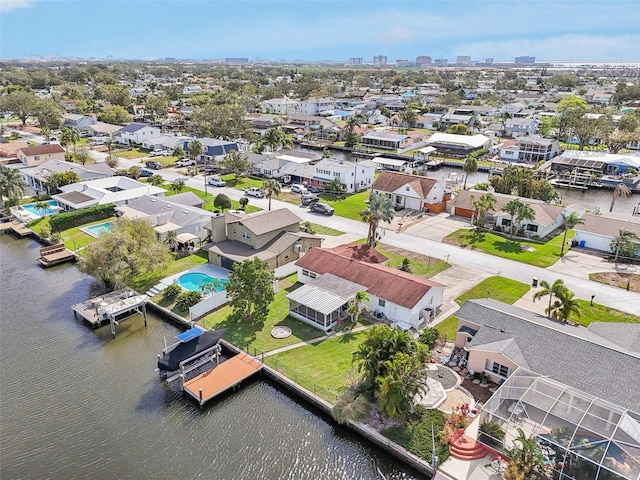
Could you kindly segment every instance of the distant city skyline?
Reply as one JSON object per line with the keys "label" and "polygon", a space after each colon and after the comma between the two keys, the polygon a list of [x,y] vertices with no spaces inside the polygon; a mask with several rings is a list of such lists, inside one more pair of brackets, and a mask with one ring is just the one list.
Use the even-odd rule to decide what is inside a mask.
{"label": "distant city skyline", "polygon": [[386,56],[388,65],[399,59],[413,61],[420,56],[429,56],[433,59],[447,59],[454,64],[459,56],[482,62],[488,57],[500,62],[514,62],[516,57],[535,57],[537,61],[640,61],[640,27],[640,2],[636,0],[611,0],[596,2],[565,0],[434,1],[330,0],[264,1],[142,0],[0,0],[0,57],[12,59],[52,56],[58,57],[143,60],[170,58],[183,59],[219,59],[227,57],[296,61],[345,61],[361,57],[364,63],[373,63],[373,56]]}

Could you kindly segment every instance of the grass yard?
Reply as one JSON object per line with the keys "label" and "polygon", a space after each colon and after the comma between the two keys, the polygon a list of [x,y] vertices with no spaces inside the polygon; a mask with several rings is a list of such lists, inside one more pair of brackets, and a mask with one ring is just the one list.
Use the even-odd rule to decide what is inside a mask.
{"label": "grass yard", "polygon": [[144,157],[149,157],[149,151],[138,148],[133,149],[118,151],[113,152],[113,155],[119,157],[127,159],[138,159]]}
{"label": "grass yard", "polygon": [[[115,217],[109,217],[109,218],[85,224],[78,227],[71,228],[60,232],[61,237],[64,242],[66,248],[73,251],[85,247],[96,240],[96,238],[81,231],[80,228],[115,220]],[[49,226],[49,218],[48,216],[30,223],[30,228],[40,235],[44,226]]]}
{"label": "grass yard", "polygon": [[[247,344],[262,352],[267,352],[277,348],[323,336],[323,332],[300,321],[288,315],[289,305],[286,295],[300,286],[296,281],[296,274],[279,281],[279,290],[271,304],[269,313],[265,322],[260,324],[243,321],[239,322],[231,318],[232,308],[227,305],[205,316],[199,323],[207,329],[216,328],[227,328],[224,338],[240,348],[244,348]],[[286,326],[292,329],[292,335],[285,339],[276,339],[271,336],[271,330],[276,326]]]}
{"label": "grass yard", "polygon": [[226,182],[228,187],[236,188],[243,191],[248,188],[256,187],[257,188],[261,188],[264,180],[259,178],[253,177],[241,176],[236,180],[234,174],[227,174],[220,177]]}
{"label": "grass yard", "polygon": [[335,214],[344,217],[360,221],[362,220],[359,214],[362,211],[367,208],[366,201],[369,199],[370,193],[369,189],[361,192],[349,195],[343,199],[337,199],[336,195],[324,193],[319,195],[322,202],[331,205],[335,210]]}
{"label": "grass yard", "polygon": [[387,265],[396,268],[400,268],[405,257],[409,259],[410,265],[411,273],[417,276],[425,278],[429,278],[445,270],[451,266],[448,263],[442,260],[428,257],[418,254],[382,244],[378,244],[376,250],[389,258]]}
{"label": "grass yard", "polygon": [[[214,206],[215,195],[207,194],[200,190],[187,186],[183,186],[181,192],[178,192],[172,189],[172,184],[168,183],[161,186],[167,190],[166,196],[169,197],[178,193],[191,192],[198,196],[200,198],[205,201],[203,208],[209,211],[215,211],[216,209]],[[251,213],[261,211],[261,208],[254,206],[249,203],[244,211],[247,213]],[[240,209],[240,205],[238,201],[231,199],[231,209]],[[208,189],[215,191],[213,188]]]}
{"label": "grass yard", "polygon": [[640,323],[640,317],[605,306],[595,303],[591,307],[590,301],[578,299],[577,302],[581,312],[580,318],[572,314],[569,319],[586,327],[593,322],[608,322],[631,323]]}
{"label": "grass yard", "polygon": [[[463,228],[452,233],[443,239],[444,243],[457,245],[501,257],[544,268],[553,265],[560,257],[563,234],[558,235],[543,244],[524,240],[510,239],[491,232],[480,232],[474,229]],[[567,236],[567,242],[573,238],[574,233],[571,229]]]}
{"label": "grass yard", "polygon": [[345,232],[335,229],[321,225],[309,222],[303,222],[303,226],[308,223],[310,226],[314,234],[322,235],[335,236],[343,235]]}
{"label": "grass yard", "polygon": [[313,344],[300,347],[265,358],[264,362],[282,372],[297,383],[314,392],[314,384],[321,388],[315,389],[318,395],[329,401],[334,401],[335,397],[346,384],[345,378],[348,371],[353,368],[351,354],[365,338],[366,332],[362,331],[338,336]]}
{"label": "grass yard", "polygon": [[[529,285],[518,281],[498,276],[493,276],[484,280],[455,299],[456,303],[463,305],[467,300],[481,298],[491,298],[498,301],[509,304],[513,304],[520,298],[529,291],[530,287]],[[449,317],[435,326],[441,337],[445,337],[449,340],[455,340],[457,333],[457,317],[454,315]]]}
{"label": "grass yard", "polygon": [[194,254],[183,256],[174,256],[174,261],[170,262],[166,268],[159,272],[152,274],[142,274],[135,277],[132,281],[130,286],[138,292],[143,293],[153,286],[163,278],[195,267],[208,262],[208,253],[204,251],[199,251]]}

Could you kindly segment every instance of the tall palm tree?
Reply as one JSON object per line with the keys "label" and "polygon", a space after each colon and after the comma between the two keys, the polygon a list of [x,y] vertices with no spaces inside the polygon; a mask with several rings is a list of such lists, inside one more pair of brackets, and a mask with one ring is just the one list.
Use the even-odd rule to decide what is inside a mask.
{"label": "tall palm tree", "polygon": [[173,230],[166,232],[166,234],[165,241],[170,249],[171,251],[175,251],[178,249],[179,243],[177,237],[177,233]]}
{"label": "tall palm tree", "polygon": [[[60,138],[62,146],[66,146],[71,145],[74,152],[75,150],[75,145],[80,139],[78,131],[76,129],[68,127],[62,127],[61,132]],[[65,159],[69,160],[71,157],[71,153],[67,151],[65,154]]]}
{"label": "tall palm tree", "polygon": [[503,211],[509,214],[511,218],[510,222],[510,232],[513,236],[515,225],[515,218],[522,203],[519,199],[512,199],[503,206],[502,211]]}
{"label": "tall palm tree", "polygon": [[552,285],[548,283],[545,279],[540,282],[541,289],[534,294],[533,299],[534,302],[539,299],[543,297],[548,295],[549,297],[548,311],[551,312],[552,310],[552,301],[554,297],[558,298],[568,290],[564,283],[563,279],[556,279]]}
{"label": "tall palm tree", "polygon": [[367,305],[363,305],[362,302],[370,301],[370,297],[366,293],[365,291],[358,291],[350,302],[348,307],[347,312],[351,317],[353,325],[357,323],[362,308],[369,311],[369,307]]}
{"label": "tall palm tree", "polygon": [[280,127],[276,127],[268,130],[266,134],[262,137],[260,139],[258,143],[258,148],[261,152],[267,145],[273,153],[280,148],[293,148],[293,140],[291,136],[286,134],[284,130]]}
{"label": "tall palm tree", "polygon": [[281,192],[281,184],[277,180],[273,179],[268,179],[263,182],[262,188],[266,191],[266,195],[268,199],[268,210],[271,211],[271,200],[274,195],[279,195]]}
{"label": "tall palm tree", "polygon": [[204,153],[204,146],[199,140],[195,140],[188,144],[190,157],[194,160],[195,164],[195,173],[197,176],[198,170],[198,160],[200,156]]}
{"label": "tall palm tree", "polygon": [[515,440],[521,445],[515,445],[510,448],[505,448],[505,453],[510,459],[503,476],[507,480],[511,480],[532,479],[537,478],[544,473],[545,467],[542,454],[538,445],[535,437],[529,436],[520,428],[518,428],[518,436]]}
{"label": "tall palm tree", "polygon": [[556,308],[556,313],[558,320],[565,321],[569,320],[569,316],[573,316],[577,318],[581,317],[581,312],[578,300],[574,298],[574,293],[568,290],[567,290],[559,295],[558,300],[559,305],[557,309]]}
{"label": "tall palm tree", "polygon": [[384,193],[378,193],[372,192],[369,199],[368,207],[360,212],[359,214],[364,221],[369,223],[367,242],[368,246],[375,247],[377,240],[377,230],[381,221],[390,222],[393,218],[393,212],[391,198]]}
{"label": "tall palm tree", "polygon": [[345,127],[347,131],[345,145],[346,147],[350,147],[355,146],[357,137],[355,133],[355,127],[361,127],[364,119],[361,115],[352,115],[347,118]]}
{"label": "tall palm tree", "polygon": [[631,231],[621,228],[618,234],[611,243],[610,246],[611,251],[615,253],[614,260],[617,264],[620,254],[626,260],[623,263],[636,256],[638,249],[638,244],[637,242],[639,239],[638,235]]}
{"label": "tall palm tree", "polygon": [[46,139],[44,140],[49,141],[51,136],[51,128],[47,126],[45,126],[40,129],[40,135],[41,135]]}
{"label": "tall palm tree", "polygon": [[474,173],[478,171],[478,166],[476,158],[471,156],[467,156],[464,163],[462,168],[465,175],[463,190],[466,190],[467,180],[470,173]]}
{"label": "tall palm tree", "polygon": [[613,191],[611,203],[610,205],[609,212],[613,212],[612,211],[616,202],[620,197],[625,198],[631,194],[631,191],[625,184],[621,183],[615,187]]}
{"label": "tall palm tree", "polygon": [[562,227],[564,231],[563,239],[561,249],[561,256],[563,256],[566,243],[566,238],[569,230],[580,224],[584,224],[584,220],[574,211],[570,212],[572,213],[567,214],[564,212],[561,213],[562,219]]}
{"label": "tall palm tree", "polygon": [[27,186],[19,170],[10,168],[0,164],[0,200],[6,199],[10,205],[16,205],[25,194]]}
{"label": "tall palm tree", "polygon": [[517,211],[515,220],[519,227],[521,227],[522,222],[526,220],[527,221],[531,221],[535,220],[535,212],[531,206],[525,203],[521,203]]}
{"label": "tall palm tree", "polygon": [[490,211],[494,211],[497,201],[496,197],[491,193],[486,193],[477,198],[472,195],[471,197],[472,203],[476,218],[476,225],[484,228],[486,221],[486,216]]}

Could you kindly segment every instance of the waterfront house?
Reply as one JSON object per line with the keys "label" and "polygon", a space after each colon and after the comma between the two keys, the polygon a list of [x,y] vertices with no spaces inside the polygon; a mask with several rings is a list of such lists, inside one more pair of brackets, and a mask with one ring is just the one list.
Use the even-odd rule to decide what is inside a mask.
{"label": "waterfront house", "polygon": [[[206,137],[196,139],[201,142],[204,148],[203,153],[199,159],[212,160],[219,156],[223,156],[233,151],[239,151],[238,144],[234,142],[223,140]],[[183,142],[183,148],[188,154],[190,143],[195,139],[191,139]]]}
{"label": "waterfront house", "polygon": [[445,207],[444,196],[445,193],[444,188],[436,179],[422,176],[388,171],[381,171],[378,177],[373,184],[372,191],[378,193],[384,193],[390,197],[394,205],[398,207],[421,211],[425,210],[429,211],[438,212],[443,211]]}
{"label": "waterfront house", "polygon": [[341,162],[329,159],[323,159],[313,165],[305,165],[306,173],[302,176],[299,175],[292,180],[309,183],[308,184],[322,187],[336,178],[346,187],[346,192],[351,193],[370,188],[373,183],[376,167],[374,163],[368,160],[357,162]]}
{"label": "waterfront house", "polygon": [[99,179],[113,176],[113,171],[109,166],[104,163],[100,163],[84,165],[58,160],[49,160],[35,167],[21,169],[21,173],[26,184],[38,194],[50,194],[55,192],[49,191],[45,185],[49,177],[54,173],[73,172],[77,174],[81,181],[86,181]]}
{"label": "waterfront house", "polygon": [[434,318],[443,301],[444,285],[377,263],[380,259],[376,257],[355,255],[353,249],[339,247],[332,249],[313,248],[297,261],[298,281],[305,285],[288,294],[290,315],[325,331],[331,331],[346,315],[346,309],[358,290],[366,292],[369,300],[362,303],[372,312],[383,313],[390,323],[401,328],[419,330]]}
{"label": "waterfront house", "polygon": [[466,155],[474,151],[481,149],[489,149],[492,144],[492,138],[480,134],[472,135],[465,135],[436,132],[424,143],[428,146],[431,146],[437,149],[439,153],[448,153],[456,155]]}
{"label": "waterfront house", "polygon": [[22,164],[23,167],[33,167],[41,165],[50,160],[55,160],[64,161],[66,152],[62,146],[58,144],[49,144],[47,145],[43,145],[32,147],[28,147],[17,150],[16,155],[18,159]]}
{"label": "waterfront house", "polygon": [[545,161],[550,160],[560,153],[560,145],[558,140],[545,138],[534,136],[526,136],[504,142],[499,149],[499,155],[501,160],[516,162],[523,162],[536,164],[541,161]]}
{"label": "waterfront house", "polygon": [[550,169],[566,178],[579,177],[593,183],[612,188],[621,183],[633,190],[640,186],[640,157],[636,154],[614,154],[602,152],[588,151],[567,150],[553,159]]}
{"label": "waterfront house", "polygon": [[531,118],[515,118],[515,117],[506,120],[504,124],[504,135],[515,138],[520,136],[527,135],[531,135],[537,133],[538,123],[535,119]]}
{"label": "waterfront house", "polygon": [[231,270],[234,264],[256,257],[268,263],[270,269],[276,270],[278,277],[283,273],[292,273],[296,270],[293,262],[301,257],[305,252],[320,246],[322,238],[315,235],[305,233],[300,230],[300,218],[287,208],[278,210],[257,212],[252,214],[236,213],[228,213],[215,216],[211,219],[210,230],[211,243],[203,247],[209,252],[209,263]]}

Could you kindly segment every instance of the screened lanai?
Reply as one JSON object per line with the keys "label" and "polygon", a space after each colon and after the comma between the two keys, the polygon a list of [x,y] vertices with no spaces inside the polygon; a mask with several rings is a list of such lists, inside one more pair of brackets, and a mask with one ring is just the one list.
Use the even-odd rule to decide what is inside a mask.
{"label": "screened lanai", "polygon": [[513,441],[518,435],[518,429],[522,429],[527,436],[534,437],[542,453],[547,470],[548,478],[562,480],[640,480],[640,414],[605,401],[581,391],[519,367],[483,406],[480,415],[480,441],[494,448],[511,447]]}

